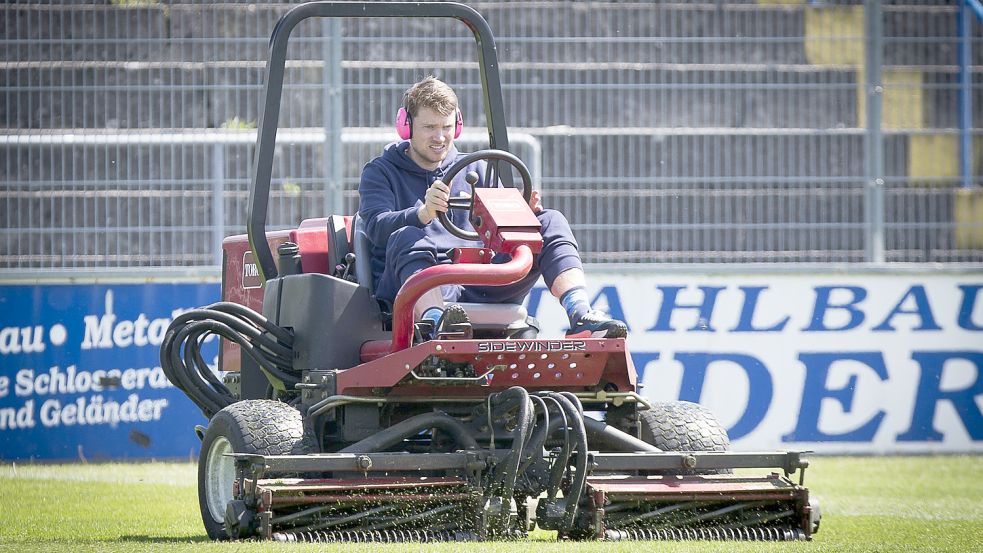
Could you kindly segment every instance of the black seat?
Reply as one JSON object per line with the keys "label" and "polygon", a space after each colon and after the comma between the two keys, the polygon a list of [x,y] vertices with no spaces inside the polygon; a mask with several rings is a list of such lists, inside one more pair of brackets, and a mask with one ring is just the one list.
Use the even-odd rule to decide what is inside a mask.
{"label": "black seat", "polygon": [[365,224],[363,219],[356,213],[354,218],[352,243],[355,256],[355,274],[358,284],[368,289],[370,294],[374,296],[374,286],[371,267],[371,243],[365,231]]}
{"label": "black seat", "polygon": [[337,269],[344,266],[346,257],[351,251],[350,241],[345,223],[344,217],[336,215],[332,215],[327,218],[328,260],[328,270],[329,274],[341,277],[341,272]]}

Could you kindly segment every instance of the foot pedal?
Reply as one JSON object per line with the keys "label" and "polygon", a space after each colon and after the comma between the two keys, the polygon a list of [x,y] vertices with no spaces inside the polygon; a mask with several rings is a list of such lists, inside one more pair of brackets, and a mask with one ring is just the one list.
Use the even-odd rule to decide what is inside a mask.
{"label": "foot pedal", "polygon": [[462,322],[464,323],[459,323],[444,325],[441,330],[436,336],[436,339],[444,340],[465,339],[471,339],[473,336],[473,329],[470,322]]}
{"label": "foot pedal", "polygon": [[437,325],[435,333],[437,339],[469,339],[473,336],[473,332],[471,323],[467,313],[463,307],[458,304],[451,304],[445,308],[443,315]]}

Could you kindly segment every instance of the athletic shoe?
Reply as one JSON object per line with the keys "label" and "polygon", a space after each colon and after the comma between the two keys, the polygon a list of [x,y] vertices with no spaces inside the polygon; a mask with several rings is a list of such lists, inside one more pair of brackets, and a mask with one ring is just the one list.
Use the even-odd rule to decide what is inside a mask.
{"label": "athletic shoe", "polygon": [[470,337],[472,333],[471,323],[468,315],[464,308],[458,304],[451,304],[446,307],[438,322],[435,330],[433,334],[436,338],[447,337]]}
{"label": "athletic shoe", "polygon": [[627,336],[627,326],[624,322],[610,318],[610,317],[598,311],[590,311],[581,317],[566,334],[566,338],[623,338]]}

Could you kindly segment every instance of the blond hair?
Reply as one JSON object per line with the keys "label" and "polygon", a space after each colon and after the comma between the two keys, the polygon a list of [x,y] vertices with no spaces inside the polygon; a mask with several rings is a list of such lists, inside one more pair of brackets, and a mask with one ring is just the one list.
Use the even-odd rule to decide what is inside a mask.
{"label": "blond hair", "polygon": [[431,75],[411,86],[404,94],[403,101],[404,107],[411,117],[418,115],[420,108],[428,108],[441,115],[449,115],[456,112],[458,108],[458,99],[456,94],[450,86]]}

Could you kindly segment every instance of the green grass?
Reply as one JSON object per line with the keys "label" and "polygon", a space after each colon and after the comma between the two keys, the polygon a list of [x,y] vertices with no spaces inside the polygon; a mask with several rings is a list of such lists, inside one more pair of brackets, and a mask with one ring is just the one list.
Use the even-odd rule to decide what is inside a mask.
{"label": "green grass", "polygon": [[211,543],[205,538],[198,513],[194,464],[178,463],[70,465],[0,465],[0,551],[150,551],[293,552],[322,551],[343,552],[464,551],[538,553],[671,551],[675,552],[840,551],[854,552],[983,551],[983,456],[950,456],[942,457],[813,457],[806,482],[823,507],[822,529],[810,543],[602,543],[557,543],[548,533],[536,532],[530,542],[473,544],[325,545],[276,544],[259,542]]}

